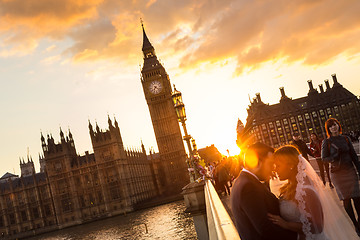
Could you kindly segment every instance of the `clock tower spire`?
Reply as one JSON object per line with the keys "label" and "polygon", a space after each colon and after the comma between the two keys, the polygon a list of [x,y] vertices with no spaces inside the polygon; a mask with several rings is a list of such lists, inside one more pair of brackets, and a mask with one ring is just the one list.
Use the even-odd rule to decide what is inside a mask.
{"label": "clock tower spire", "polygon": [[145,97],[148,105],[151,118],[160,156],[161,166],[164,173],[163,179],[159,182],[164,182],[163,188],[169,193],[179,193],[184,186],[189,182],[186,160],[186,154],[179,125],[171,95],[172,91],[170,79],[165,69],[158,60],[155,51],[146,34],[143,23],[141,23],[143,32],[143,44],[142,49],[144,57],[144,61],[141,72],[141,80]]}
{"label": "clock tower spire", "polygon": [[141,22],[143,33],[143,43],[142,50],[144,54],[145,59],[148,55],[148,57],[153,56],[155,56],[155,50],[151,43],[150,42],[146,34],[144,27],[143,22]]}

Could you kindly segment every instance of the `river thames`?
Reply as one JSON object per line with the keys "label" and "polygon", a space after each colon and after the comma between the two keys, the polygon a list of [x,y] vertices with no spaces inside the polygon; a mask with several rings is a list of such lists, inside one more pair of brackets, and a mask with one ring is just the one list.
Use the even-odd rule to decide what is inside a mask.
{"label": "river thames", "polygon": [[191,214],[184,213],[185,207],[183,200],[175,202],[155,207],[138,211],[131,213],[81,225],[52,232],[36,236],[28,239],[35,240],[70,240],[85,239],[89,240],[118,239],[170,239],[175,240],[186,239],[197,239],[196,232]]}

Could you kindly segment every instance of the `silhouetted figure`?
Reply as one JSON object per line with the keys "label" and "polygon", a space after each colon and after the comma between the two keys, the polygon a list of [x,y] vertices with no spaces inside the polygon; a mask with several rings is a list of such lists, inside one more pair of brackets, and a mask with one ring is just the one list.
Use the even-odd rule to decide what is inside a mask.
{"label": "silhouetted figure", "polygon": [[315,132],[310,134],[311,139],[310,146],[310,150],[312,154],[313,157],[315,158],[319,168],[320,174],[320,176],[325,186],[326,184],[324,169],[326,171],[328,178],[330,188],[333,188],[333,184],[332,186],[329,170],[329,164],[328,162],[324,162],[321,158],[321,149],[322,141]]}
{"label": "silhouetted figure", "polygon": [[303,157],[308,161],[309,161],[308,155],[310,155],[311,157],[312,154],[306,144],[301,138],[299,133],[297,132],[296,131],[293,135],[293,145],[298,148],[298,149]]}
{"label": "silhouetted figure", "polygon": [[225,162],[222,162],[218,164],[215,169],[215,180],[217,188],[222,192],[225,192],[226,195],[230,195],[230,189],[228,185],[229,175],[229,173],[225,165]]}

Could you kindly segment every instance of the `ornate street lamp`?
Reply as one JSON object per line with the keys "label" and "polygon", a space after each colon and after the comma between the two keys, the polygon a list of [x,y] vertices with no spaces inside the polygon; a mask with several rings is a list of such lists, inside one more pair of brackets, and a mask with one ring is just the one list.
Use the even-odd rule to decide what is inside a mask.
{"label": "ornate street lamp", "polygon": [[185,105],[184,104],[182,100],[182,95],[180,91],[176,90],[175,85],[174,86],[174,92],[172,93],[172,97],[174,105],[178,119],[178,121],[182,123],[184,134],[183,140],[185,140],[187,144],[189,152],[189,161],[187,161],[188,167],[193,169],[193,174],[190,170],[189,173],[190,177],[190,181],[193,182],[198,178],[198,175],[194,161],[194,154],[191,145],[190,140],[192,137],[188,134],[185,121],[186,121]]}
{"label": "ornate street lamp", "polygon": [[193,155],[197,155],[198,154],[197,150],[197,146],[195,142],[195,140],[193,137],[191,140],[193,152]]}

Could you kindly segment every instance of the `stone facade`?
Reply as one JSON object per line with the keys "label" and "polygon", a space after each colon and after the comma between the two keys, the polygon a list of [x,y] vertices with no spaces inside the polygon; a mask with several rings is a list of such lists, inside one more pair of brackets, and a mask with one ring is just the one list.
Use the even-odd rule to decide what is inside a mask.
{"label": "stone facade", "polygon": [[[289,98],[285,93],[284,88],[280,88],[281,97],[279,103],[271,105],[266,104],[262,101],[259,92],[249,106],[248,111],[247,123],[244,132],[249,133],[254,137],[253,141],[259,141],[275,147],[291,143],[293,132],[299,132],[306,142],[310,142],[310,135],[313,131],[322,137],[326,137],[326,131],[324,127],[325,122],[328,118],[333,117],[339,120],[342,125],[344,133],[355,131],[360,129],[360,102],[359,98],[345,88],[339,83],[335,74],[332,75],[333,85],[331,88],[329,81],[325,79],[325,90],[322,84],[319,87],[319,91],[314,88],[311,80],[308,81],[309,89],[307,96],[296,99]],[[238,135],[238,140],[242,137]]]}
{"label": "stone facade", "polygon": [[9,173],[5,174],[0,180],[1,193],[0,198],[1,211],[0,218],[0,234],[9,238],[23,237],[51,230],[62,228],[128,212],[133,211],[135,205],[157,196],[159,192],[156,179],[160,176],[156,176],[152,162],[147,156],[143,144],[141,150],[128,150],[124,149],[117,120],[113,122],[108,118],[108,130],[101,130],[96,123],[95,130],[89,121],[89,130],[94,153],[90,154],[86,152],[84,156],[77,155],[74,141],[70,129],[67,136],[60,129],[60,142],[56,143],[51,135],[41,137],[43,153],[40,159],[42,172],[36,174],[32,160],[20,161],[20,165],[22,173],[20,177]]}
{"label": "stone facade", "polygon": [[169,194],[176,193],[180,193],[182,188],[189,183],[189,176],[186,163],[186,154],[181,133],[172,98],[172,89],[170,79],[165,69],[158,60],[154,49],[146,35],[143,27],[143,45],[142,49],[144,57],[144,62],[141,73],[141,81],[143,88],[145,97],[148,105],[151,118],[160,155],[160,164],[164,174],[160,181],[161,185],[161,190]]}
{"label": "stone facade", "polygon": [[102,131],[96,122],[95,129],[89,121],[89,131],[94,153],[86,153],[81,156],[77,154],[72,134],[69,129],[67,136],[60,128],[60,141],[56,143],[52,135],[47,135],[46,139],[41,133],[41,142],[43,153],[39,156],[40,172],[36,174],[32,159],[27,162],[20,159],[21,177],[7,173],[0,179],[0,234],[5,238],[14,239],[75,225],[86,222],[132,211],[143,202],[160,195],[180,194],[181,190],[189,181],[186,160],[186,154],[179,125],[172,100],[172,90],[169,77],[164,68],[157,59],[154,49],[143,30],[144,40],[143,45],[144,63],[141,73],[141,82],[149,109],[158,146],[159,153],[152,152],[147,156],[143,144],[140,150],[129,150],[124,148],[117,120],[113,122],[108,117],[108,129]]}
{"label": "stone facade", "polygon": [[0,180],[1,195],[0,196],[1,211],[0,218],[0,233],[2,237],[9,238],[15,238],[15,236],[26,236],[24,233],[33,234],[42,232],[52,230],[56,224],[56,215],[54,209],[53,200],[51,196],[49,183],[44,172],[42,173],[34,173],[28,176],[23,176],[19,177],[10,173],[6,173]]}

